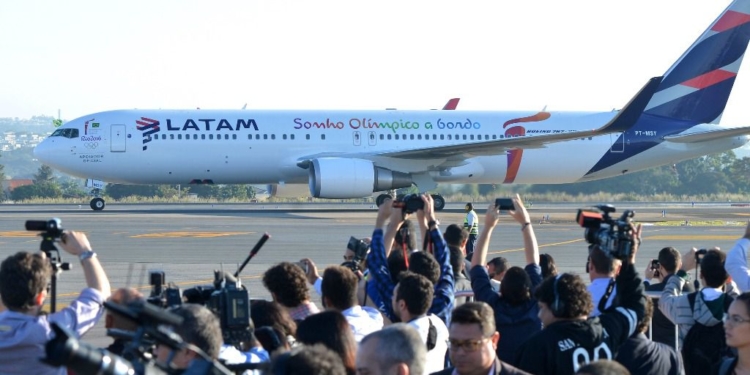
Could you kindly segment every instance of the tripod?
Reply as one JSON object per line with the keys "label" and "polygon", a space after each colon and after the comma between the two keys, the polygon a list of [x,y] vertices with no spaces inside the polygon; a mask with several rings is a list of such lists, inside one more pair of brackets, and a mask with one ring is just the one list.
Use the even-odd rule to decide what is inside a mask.
{"label": "tripod", "polygon": [[53,271],[51,276],[50,289],[51,299],[50,297],[51,305],[50,312],[52,313],[56,311],[57,279],[59,273],[63,271],[67,271],[71,269],[70,263],[63,262],[59,251],[54,244],[54,240],[56,236],[48,232],[39,233],[42,239],[40,248],[49,260]]}

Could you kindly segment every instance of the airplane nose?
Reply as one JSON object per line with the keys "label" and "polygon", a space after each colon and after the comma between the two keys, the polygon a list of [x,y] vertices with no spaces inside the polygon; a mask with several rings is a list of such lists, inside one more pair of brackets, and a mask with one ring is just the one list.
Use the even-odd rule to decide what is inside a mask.
{"label": "airplane nose", "polygon": [[33,151],[33,154],[35,158],[45,164],[49,164],[51,150],[50,149],[50,143],[46,140],[44,140],[36,146]]}

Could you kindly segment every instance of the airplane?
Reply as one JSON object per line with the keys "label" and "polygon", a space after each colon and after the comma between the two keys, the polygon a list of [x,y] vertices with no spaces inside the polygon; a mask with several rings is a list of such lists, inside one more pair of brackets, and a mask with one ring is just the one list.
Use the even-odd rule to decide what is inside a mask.
{"label": "airplane", "polygon": [[[734,0],[663,76],[651,78],[621,110],[604,112],[361,110],[116,110],[90,114],[65,123],[35,148],[35,157],[55,169],[79,177],[126,184],[268,184],[280,190],[305,189],[312,197],[336,199],[365,197],[379,192],[378,205],[394,190],[415,185],[420,192],[429,192],[441,183],[502,183],[507,184],[568,183],[606,178],[740,147],[750,141],[750,126],[734,127],[719,124],[750,38],[750,0]],[[103,210],[106,202],[99,196],[89,202],[93,210]],[[435,195],[436,210],[444,208],[445,199]]]}

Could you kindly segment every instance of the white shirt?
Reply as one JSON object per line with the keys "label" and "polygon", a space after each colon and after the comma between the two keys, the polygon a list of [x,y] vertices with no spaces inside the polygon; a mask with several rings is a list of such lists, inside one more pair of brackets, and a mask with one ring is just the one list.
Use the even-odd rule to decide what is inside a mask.
{"label": "white shirt", "polygon": [[427,315],[411,321],[407,323],[416,328],[423,342],[426,346],[427,337],[429,330],[430,320],[437,331],[437,338],[435,347],[431,350],[427,352],[427,357],[424,370],[426,375],[443,370],[445,367],[445,359],[448,348],[449,332],[445,324],[441,319],[434,315]]}
{"label": "white shirt", "polygon": [[383,317],[377,309],[365,306],[356,305],[341,312],[347,320],[354,335],[356,342],[358,343],[367,335],[383,328]]}

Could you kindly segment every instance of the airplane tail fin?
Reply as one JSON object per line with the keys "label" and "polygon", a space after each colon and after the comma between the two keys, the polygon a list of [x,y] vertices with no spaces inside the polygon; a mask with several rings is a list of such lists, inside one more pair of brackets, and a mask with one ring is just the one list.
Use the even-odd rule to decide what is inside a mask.
{"label": "airplane tail fin", "polygon": [[673,65],[666,73],[660,85],[646,107],[644,113],[656,116],[665,117],[693,123],[718,123],[725,108],[750,38],[750,0],[735,0],[728,7]]}

